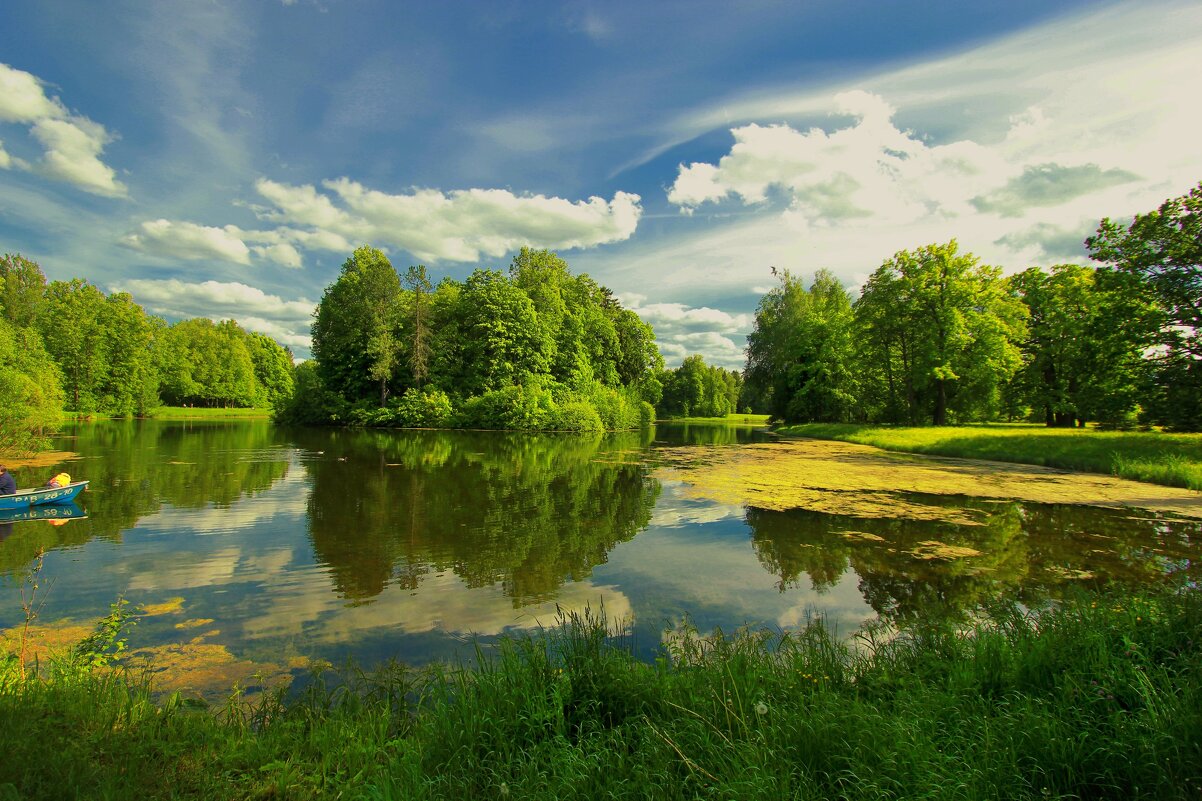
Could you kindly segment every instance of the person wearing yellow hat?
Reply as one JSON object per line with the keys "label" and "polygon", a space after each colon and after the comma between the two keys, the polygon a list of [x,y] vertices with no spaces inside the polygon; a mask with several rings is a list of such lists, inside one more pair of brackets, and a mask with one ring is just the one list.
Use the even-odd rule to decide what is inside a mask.
{"label": "person wearing yellow hat", "polygon": [[47,482],[45,486],[48,488],[56,488],[63,487],[71,483],[71,478],[69,474],[63,472],[56,475]]}

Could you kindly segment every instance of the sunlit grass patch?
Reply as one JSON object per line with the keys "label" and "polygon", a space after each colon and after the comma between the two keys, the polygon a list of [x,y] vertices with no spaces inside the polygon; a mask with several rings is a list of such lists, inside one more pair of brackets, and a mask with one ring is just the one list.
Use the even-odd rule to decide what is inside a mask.
{"label": "sunlit grass patch", "polygon": [[170,407],[164,406],[154,410],[151,416],[156,419],[191,419],[254,418],[269,418],[273,413],[273,409],[240,408]]}
{"label": "sunlit grass patch", "polygon": [[1101,431],[1094,429],[1057,429],[1025,424],[933,427],[896,427],[841,424],[807,424],[783,427],[778,431],[785,435],[837,440],[869,445],[887,450],[1012,462],[1115,475],[1130,479],[1202,491],[1202,434],[1172,434],[1154,431],[1144,432]]}
{"label": "sunlit grass patch", "polygon": [[709,423],[755,425],[767,425],[771,415],[763,414],[743,414],[731,413],[723,417],[682,417],[660,418],[658,422],[683,423]]}

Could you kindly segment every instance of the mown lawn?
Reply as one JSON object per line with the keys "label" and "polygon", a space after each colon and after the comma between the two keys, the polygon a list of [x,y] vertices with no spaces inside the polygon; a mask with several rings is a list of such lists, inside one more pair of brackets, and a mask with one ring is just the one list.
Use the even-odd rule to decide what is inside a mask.
{"label": "mown lawn", "polygon": [[273,409],[235,408],[168,407],[164,406],[156,409],[151,416],[156,419],[211,419],[234,418],[269,418],[273,413]]}
{"label": "mown lawn", "polygon": [[1171,486],[1202,490],[1202,434],[1172,434],[1154,431],[1124,432],[1089,429],[1054,429],[1028,424],[999,424],[974,426],[910,427],[868,426],[845,424],[805,424],[778,428],[782,435],[831,439],[870,445],[887,450],[1012,462],[1107,474]]}

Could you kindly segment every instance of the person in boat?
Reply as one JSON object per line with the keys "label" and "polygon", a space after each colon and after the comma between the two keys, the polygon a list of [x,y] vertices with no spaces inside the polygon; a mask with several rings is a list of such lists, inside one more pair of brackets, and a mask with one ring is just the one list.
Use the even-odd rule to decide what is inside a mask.
{"label": "person in boat", "polygon": [[0,465],[0,495],[10,495],[16,493],[16,485],[15,480],[4,465]]}
{"label": "person in boat", "polygon": [[64,472],[56,475],[47,482],[45,486],[47,488],[56,488],[63,487],[71,483],[71,476]]}

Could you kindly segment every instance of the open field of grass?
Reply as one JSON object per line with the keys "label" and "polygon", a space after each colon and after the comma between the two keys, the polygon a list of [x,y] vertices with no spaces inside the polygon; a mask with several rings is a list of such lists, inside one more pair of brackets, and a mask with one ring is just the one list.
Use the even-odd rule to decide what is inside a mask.
{"label": "open field of grass", "polygon": [[1202,434],[1171,434],[1159,432],[1123,432],[1086,429],[1055,429],[1029,424],[997,424],[973,426],[924,427],[896,427],[843,424],[805,424],[778,428],[782,435],[831,439],[875,446],[886,450],[1012,462],[1115,475],[1130,479],[1202,491]]}
{"label": "open field of grass", "polygon": [[849,644],[832,638],[820,624],[796,633],[676,638],[655,664],[641,663],[594,618],[573,616],[540,637],[509,638],[495,653],[478,654],[479,668],[390,669],[332,684],[319,674],[302,690],[245,706],[235,695],[223,709],[201,709],[175,695],[156,702],[141,683],[66,661],[43,677],[20,678],[13,658],[0,664],[0,798],[269,798],[558,799],[633,798],[878,799],[1197,799],[1202,791],[1202,593],[1143,595],[1081,595],[1034,619],[1015,610],[993,610],[990,623],[964,629],[945,625],[902,634],[867,632]]}

